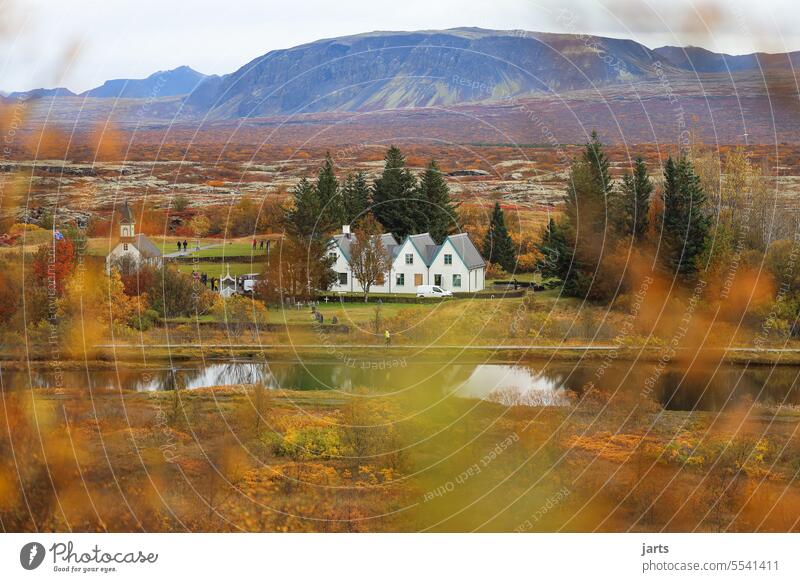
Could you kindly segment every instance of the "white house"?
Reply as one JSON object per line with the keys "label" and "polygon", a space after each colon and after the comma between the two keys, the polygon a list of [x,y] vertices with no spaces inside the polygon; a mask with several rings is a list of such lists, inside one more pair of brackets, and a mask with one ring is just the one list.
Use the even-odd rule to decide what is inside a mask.
{"label": "white house", "polygon": [[[390,270],[381,281],[371,287],[370,292],[381,293],[414,294],[418,285],[432,284],[454,292],[475,292],[485,289],[485,273],[486,263],[466,233],[448,236],[442,245],[437,245],[428,233],[409,236],[399,245],[392,234],[381,234],[381,241],[392,260]],[[363,288],[353,275],[350,263],[350,251],[355,235],[350,232],[349,226],[344,226],[342,233],[333,238],[331,254],[336,259],[332,267],[338,277],[330,289],[335,292],[362,292]]]}
{"label": "white house", "polygon": [[126,259],[130,259],[130,266],[137,269],[144,265],[159,267],[163,264],[163,255],[159,248],[145,235],[135,233],[135,220],[126,200],[121,210],[119,241],[106,258],[106,271],[110,273],[112,267],[121,263]]}

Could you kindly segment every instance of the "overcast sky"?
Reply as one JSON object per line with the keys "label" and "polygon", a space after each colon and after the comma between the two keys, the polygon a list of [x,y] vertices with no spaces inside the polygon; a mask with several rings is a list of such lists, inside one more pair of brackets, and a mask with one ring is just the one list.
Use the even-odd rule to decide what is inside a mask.
{"label": "overcast sky", "polygon": [[319,39],[375,30],[411,30],[450,28],[460,26],[594,34],[633,39],[650,47],[690,44],[733,54],[800,50],[796,0],[453,0],[23,0],[0,0],[0,89],[10,91],[63,85],[79,93],[112,78],[143,78],[156,71],[187,65],[203,73],[228,73],[265,52]]}

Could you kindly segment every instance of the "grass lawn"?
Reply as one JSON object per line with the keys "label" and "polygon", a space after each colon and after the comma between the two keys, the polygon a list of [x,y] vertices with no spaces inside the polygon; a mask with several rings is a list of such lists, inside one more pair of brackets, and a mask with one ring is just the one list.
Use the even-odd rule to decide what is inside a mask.
{"label": "grass lawn", "polygon": [[249,262],[233,262],[227,263],[198,261],[200,262],[189,262],[175,263],[181,272],[191,273],[194,269],[202,273],[204,272],[210,276],[219,277],[224,276],[228,271],[228,266],[231,275],[235,276],[252,273],[260,273],[263,267],[259,261]]}
{"label": "grass lawn", "polygon": [[[347,324],[365,326],[374,320],[377,303],[340,303],[331,301],[328,305],[321,301],[318,308],[323,315],[326,323],[329,323],[335,315],[340,323]],[[311,322],[310,308],[304,306],[300,309],[279,309],[269,308],[269,321],[273,323],[301,323],[305,324]],[[381,317],[385,319],[394,316],[400,311],[406,309],[417,310],[421,313],[431,310],[431,305],[403,304],[381,304]]]}
{"label": "grass lawn", "polygon": [[212,240],[207,244],[216,244],[221,245],[206,249],[203,249],[196,253],[192,253],[192,256],[197,256],[201,258],[208,257],[257,257],[266,255],[266,249],[252,248],[252,242],[240,242],[224,241],[220,239]]}
{"label": "grass lawn", "polygon": [[[188,244],[187,256],[210,257],[218,257],[222,256],[239,257],[262,256],[266,254],[266,250],[257,248],[254,252],[252,248],[252,238],[247,237],[234,239],[212,238],[206,238],[200,239],[200,246],[217,245],[212,248],[202,250],[198,253],[192,253],[197,240],[192,237],[185,237],[148,235],[151,241],[165,254],[173,253],[178,251],[177,243],[186,240]],[[88,240],[87,251],[88,255],[105,256],[116,243],[116,238],[96,237]],[[258,236],[257,241],[274,237],[268,236]]]}

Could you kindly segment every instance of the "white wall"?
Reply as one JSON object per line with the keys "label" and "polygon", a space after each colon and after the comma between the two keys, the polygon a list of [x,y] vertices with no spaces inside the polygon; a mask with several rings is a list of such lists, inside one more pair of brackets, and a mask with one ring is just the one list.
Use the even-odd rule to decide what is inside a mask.
{"label": "white wall", "polygon": [[127,251],[124,247],[125,243],[120,242],[109,254],[106,261],[106,269],[109,273],[112,265],[126,256],[130,256],[135,262],[137,266],[140,265],[141,255],[138,249],[131,243],[127,243]]}
{"label": "white wall", "polygon": [[[352,279],[352,273],[348,262],[342,253],[340,248],[334,244],[331,248],[330,252],[335,253],[337,258],[332,268],[337,275],[333,285],[331,287],[331,291],[336,292],[350,292],[354,289]],[[346,272],[348,275],[347,285],[340,285],[338,282],[338,273],[342,272]]]}
{"label": "white wall", "polygon": [[[337,244],[335,244],[330,252],[336,254],[336,260],[332,268],[337,275],[335,281],[330,290],[333,292],[348,292],[363,293],[363,287],[358,279],[354,277],[349,263],[344,256]],[[384,285],[373,284],[370,288],[370,293],[388,293],[392,292],[392,282],[388,272],[384,278]],[[348,280],[346,285],[340,285],[338,282],[338,274],[345,271],[348,275]]]}
{"label": "white wall", "polygon": [[[436,274],[442,274],[441,288],[455,292],[467,292],[472,290],[470,287],[469,272],[462,260],[448,239],[435,257],[429,271],[430,284],[436,284]],[[461,287],[453,287],[453,274],[461,275]],[[452,265],[445,265],[445,255],[450,255],[452,258]]]}
{"label": "white wall", "polygon": [[[428,269],[422,257],[410,240],[406,240],[400,249],[393,263],[391,275],[392,292],[400,294],[404,293],[413,294],[417,291],[414,282],[414,274],[422,274],[422,284],[430,284],[429,280]],[[399,287],[396,283],[396,274],[403,273],[405,277],[404,285]],[[405,254],[412,254],[413,258],[413,265],[406,265],[405,260]]]}

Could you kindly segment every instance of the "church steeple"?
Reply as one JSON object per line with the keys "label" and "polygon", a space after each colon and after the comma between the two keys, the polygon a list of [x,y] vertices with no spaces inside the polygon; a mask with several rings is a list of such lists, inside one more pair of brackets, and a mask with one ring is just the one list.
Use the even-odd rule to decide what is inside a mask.
{"label": "church steeple", "polygon": [[121,210],[120,227],[120,239],[133,239],[135,236],[135,221],[133,213],[130,208],[126,199]]}

